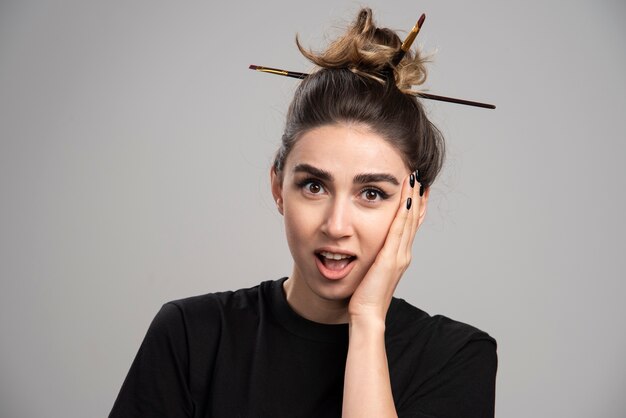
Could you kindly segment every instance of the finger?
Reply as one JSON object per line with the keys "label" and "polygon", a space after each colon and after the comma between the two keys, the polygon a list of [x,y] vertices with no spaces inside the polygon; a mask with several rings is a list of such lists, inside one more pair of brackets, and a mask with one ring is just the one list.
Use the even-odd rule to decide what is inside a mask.
{"label": "finger", "polygon": [[415,190],[416,188],[417,200],[415,210],[413,214],[413,222],[412,227],[413,229],[409,246],[409,250],[411,249],[416,235],[419,228],[423,220],[425,212],[427,200],[427,191],[421,182],[417,183],[416,181]]}
{"label": "finger", "polygon": [[413,187],[410,189],[412,202],[411,208],[409,210],[409,217],[406,223],[404,232],[400,246],[400,251],[404,251],[404,258],[407,262],[410,261],[411,252],[411,248],[415,233],[418,220],[420,198],[419,193],[419,188],[420,186],[414,173],[412,173],[415,179]]}
{"label": "finger", "polygon": [[[381,252],[384,252],[386,256],[393,256],[397,255],[404,235],[407,223],[410,217],[414,198],[412,195],[413,189],[409,183],[409,176],[407,176],[403,182],[401,196],[398,209],[391,225]],[[411,198],[411,204],[407,203],[409,198]]]}

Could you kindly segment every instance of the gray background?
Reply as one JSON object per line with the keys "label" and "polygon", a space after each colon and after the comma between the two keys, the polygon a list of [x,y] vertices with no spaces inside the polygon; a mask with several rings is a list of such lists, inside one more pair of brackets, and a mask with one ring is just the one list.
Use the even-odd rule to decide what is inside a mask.
{"label": "gray background", "polygon": [[[289,274],[291,265],[280,216],[276,212],[269,192],[268,167],[282,131],[283,117],[296,80],[247,71],[249,63],[309,71],[310,67],[293,46],[296,31],[306,44],[320,48],[334,28],[353,19],[359,4],[353,1],[265,2],[153,1],[0,1],[0,417],[99,417],[107,415],[152,317],[166,300],[220,290],[242,288]],[[432,313],[441,313],[485,329],[499,341],[498,417],[625,417],[626,364],[624,223],[626,178],[624,169],[626,89],[625,7],[624,1],[427,1],[370,1],[380,25],[408,31],[423,10],[428,17],[418,42],[437,54],[427,84],[431,92],[497,103],[495,111],[428,102],[429,113],[447,136],[449,155],[443,175],[434,187],[427,220],[416,240],[414,261],[396,294]]]}

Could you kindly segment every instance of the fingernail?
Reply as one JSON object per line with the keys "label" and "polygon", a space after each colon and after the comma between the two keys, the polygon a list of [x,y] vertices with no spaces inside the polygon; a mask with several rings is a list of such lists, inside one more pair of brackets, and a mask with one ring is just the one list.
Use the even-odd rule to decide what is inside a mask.
{"label": "fingernail", "polygon": [[415,178],[414,174],[411,174],[410,177],[410,186],[413,188],[415,184]]}
{"label": "fingernail", "polygon": [[420,185],[419,196],[422,197],[424,193],[424,186],[422,185]]}
{"label": "fingernail", "polygon": [[419,170],[415,170],[415,177],[418,182],[420,181],[419,172]]}
{"label": "fingernail", "polygon": [[412,200],[410,196],[407,200],[406,206],[408,211],[410,209],[412,204]]}

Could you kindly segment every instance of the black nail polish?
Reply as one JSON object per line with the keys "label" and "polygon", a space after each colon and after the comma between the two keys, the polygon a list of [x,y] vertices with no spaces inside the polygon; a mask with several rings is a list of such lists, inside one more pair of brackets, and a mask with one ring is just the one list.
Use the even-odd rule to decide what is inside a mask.
{"label": "black nail polish", "polygon": [[424,186],[422,185],[420,185],[419,196],[422,197],[424,193]]}
{"label": "black nail polish", "polygon": [[411,207],[412,203],[412,199],[409,197],[407,200],[406,207],[408,211]]}
{"label": "black nail polish", "polygon": [[410,177],[410,186],[413,188],[415,184],[415,178],[414,174],[411,174]]}
{"label": "black nail polish", "polygon": [[418,182],[420,181],[419,170],[415,170],[415,177]]}

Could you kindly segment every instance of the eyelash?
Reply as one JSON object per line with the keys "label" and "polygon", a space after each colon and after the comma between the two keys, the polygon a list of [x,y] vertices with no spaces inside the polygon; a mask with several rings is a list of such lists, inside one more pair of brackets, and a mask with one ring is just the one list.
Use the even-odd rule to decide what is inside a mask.
{"label": "eyelash", "polygon": [[[299,189],[304,189],[308,185],[314,184],[319,185],[321,189],[325,190],[325,188],[324,184],[320,181],[316,179],[311,178],[307,178],[300,181],[296,183],[296,184]],[[316,194],[314,193],[313,193],[311,194]]]}
{"label": "eyelash", "polygon": [[[307,178],[295,183],[299,189],[305,189],[309,185],[315,184],[319,186],[322,190],[326,189],[325,185],[320,181],[316,179],[312,178]],[[375,192],[378,196],[380,201],[386,200],[391,196],[379,188],[369,186],[360,190],[359,195],[360,196],[367,192]],[[363,199],[369,203],[374,203],[378,200],[373,200]],[[315,195],[316,193],[310,193]]]}
{"label": "eyelash", "polygon": [[[383,191],[377,188],[373,187],[370,186],[361,190],[358,195],[363,195],[364,193],[373,191],[373,192],[377,193],[380,200],[387,200],[389,197],[389,195]],[[376,201],[371,201],[367,199],[364,199],[368,202],[374,202]]]}

